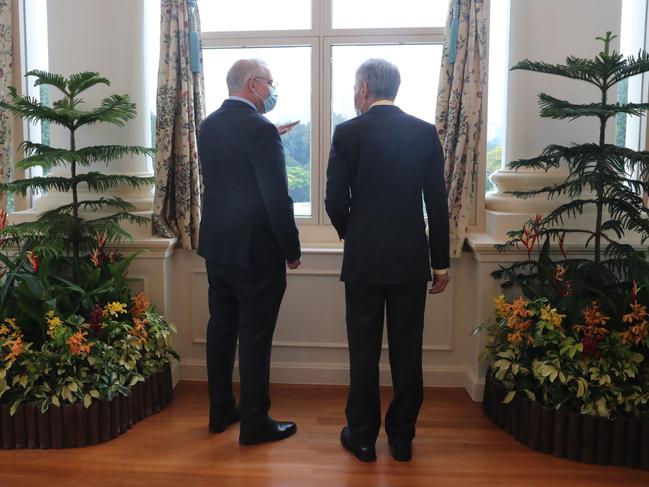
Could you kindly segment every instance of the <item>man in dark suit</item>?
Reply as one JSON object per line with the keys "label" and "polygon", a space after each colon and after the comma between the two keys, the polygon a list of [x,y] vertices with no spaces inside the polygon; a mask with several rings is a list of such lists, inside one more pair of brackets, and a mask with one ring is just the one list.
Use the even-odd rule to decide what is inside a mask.
{"label": "man in dark suit", "polygon": [[[229,71],[226,79],[230,96],[219,109],[206,118],[201,126],[198,144],[204,187],[198,254],[205,258],[209,284],[209,304],[210,316],[207,332],[207,361],[210,402],[209,430],[217,434],[240,419],[240,444],[252,444],[283,439],[295,433],[296,423],[275,421],[269,417],[269,376],[272,338],[281,302],[286,286],[286,267],[296,269],[300,264],[301,250],[294,218],[293,203],[289,195],[284,154],[279,132],[287,132],[288,126],[276,127],[262,115],[273,108],[276,101],[275,83],[266,64],[258,60],[239,60]],[[232,389],[232,377],[237,338],[239,343],[240,399],[238,408]]]}
{"label": "man in dark suit", "polygon": [[[327,173],[326,210],[340,238],[345,240],[341,280],[345,281],[347,328],[350,358],[350,386],[346,411],[348,425],[341,432],[341,444],[362,461],[375,461],[375,443],[381,424],[379,385],[379,371],[384,315],[387,319],[388,343],[394,395],[385,418],[385,426],[393,458],[403,461],[410,460],[416,420],[423,398],[422,361],[422,340],[427,281],[431,280],[431,265],[434,271],[430,293],[441,293],[448,283],[447,270],[449,266],[449,230],[447,196],[445,189],[442,148],[434,126],[405,113],[393,104],[401,81],[397,66],[380,59],[370,59],[361,65],[356,72],[354,103],[359,116],[336,126],[331,146]],[[428,218],[428,239],[422,204],[422,194]]]}

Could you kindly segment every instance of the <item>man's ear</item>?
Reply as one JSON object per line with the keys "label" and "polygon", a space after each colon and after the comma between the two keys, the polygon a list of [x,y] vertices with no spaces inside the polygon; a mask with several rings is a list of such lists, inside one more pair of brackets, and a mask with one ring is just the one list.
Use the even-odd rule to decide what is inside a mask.
{"label": "man's ear", "polygon": [[366,81],[361,81],[360,94],[364,97],[366,97],[368,93],[368,86]]}

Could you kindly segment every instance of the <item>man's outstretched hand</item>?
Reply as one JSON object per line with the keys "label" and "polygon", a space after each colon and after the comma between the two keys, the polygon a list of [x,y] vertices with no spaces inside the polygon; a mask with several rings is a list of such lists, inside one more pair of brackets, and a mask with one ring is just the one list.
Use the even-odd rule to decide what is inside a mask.
{"label": "man's outstretched hand", "polygon": [[282,125],[276,126],[280,136],[281,135],[286,134],[292,130],[294,126],[295,126],[300,123],[299,119],[298,121],[290,122]]}
{"label": "man's outstretched hand", "polygon": [[428,294],[438,294],[443,292],[448,284],[450,280],[449,274],[433,274],[433,281],[430,289]]}

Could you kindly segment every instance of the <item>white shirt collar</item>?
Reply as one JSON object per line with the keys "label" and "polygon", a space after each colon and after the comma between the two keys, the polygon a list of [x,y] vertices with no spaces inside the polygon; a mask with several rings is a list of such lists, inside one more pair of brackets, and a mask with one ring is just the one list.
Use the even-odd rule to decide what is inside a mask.
{"label": "white shirt collar", "polygon": [[244,98],[236,96],[229,96],[229,100],[241,101],[247,104],[256,110],[258,110],[257,109],[254,104],[250,101]]}

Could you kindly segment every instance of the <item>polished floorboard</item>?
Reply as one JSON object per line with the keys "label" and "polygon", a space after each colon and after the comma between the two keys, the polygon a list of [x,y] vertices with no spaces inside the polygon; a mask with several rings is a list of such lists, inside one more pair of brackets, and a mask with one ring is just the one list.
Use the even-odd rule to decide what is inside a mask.
{"label": "polished floorboard", "polygon": [[[361,463],[344,450],[339,443],[339,433],[344,421],[345,387],[334,386],[273,385],[271,414],[277,419],[293,419],[299,424],[296,436],[277,443],[245,447],[238,444],[238,430],[236,426],[217,436],[207,432],[207,392],[205,382],[182,382],[176,387],[174,401],[167,409],[139,423],[124,435],[107,443],[81,449],[0,451],[0,487],[131,486],[323,487],[518,486],[522,487],[609,486],[649,486],[649,472],[636,470],[580,464],[529,450],[492,424],[463,389],[427,389],[413,449],[414,457],[410,463],[399,463],[390,458],[384,431],[377,441],[378,462],[371,464]],[[386,388],[383,392],[383,407],[387,406],[390,390]]]}

